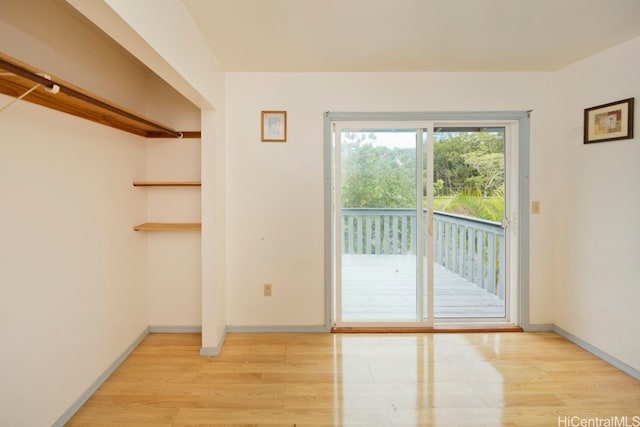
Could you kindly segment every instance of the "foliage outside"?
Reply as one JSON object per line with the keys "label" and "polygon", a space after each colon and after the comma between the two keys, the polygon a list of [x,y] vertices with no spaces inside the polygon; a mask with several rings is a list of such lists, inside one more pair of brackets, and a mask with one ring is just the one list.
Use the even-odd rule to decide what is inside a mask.
{"label": "foliage outside", "polygon": [[[500,221],[504,214],[504,134],[500,132],[442,132],[434,134],[434,210],[474,217],[492,221]],[[371,132],[353,132],[345,135],[342,146],[342,205],[346,208],[416,208],[415,174],[416,166],[415,148],[407,145],[380,142],[384,138],[382,134]],[[426,195],[427,170],[423,174],[423,196]]]}

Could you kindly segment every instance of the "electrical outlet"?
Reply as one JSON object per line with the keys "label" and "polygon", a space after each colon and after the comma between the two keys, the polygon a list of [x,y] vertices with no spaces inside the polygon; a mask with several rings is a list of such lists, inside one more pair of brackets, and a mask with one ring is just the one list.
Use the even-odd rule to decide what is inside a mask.
{"label": "electrical outlet", "polygon": [[264,284],[264,296],[268,297],[272,296],[272,284]]}
{"label": "electrical outlet", "polygon": [[540,202],[538,201],[532,201],[531,204],[531,213],[534,214],[539,214],[540,212]]}

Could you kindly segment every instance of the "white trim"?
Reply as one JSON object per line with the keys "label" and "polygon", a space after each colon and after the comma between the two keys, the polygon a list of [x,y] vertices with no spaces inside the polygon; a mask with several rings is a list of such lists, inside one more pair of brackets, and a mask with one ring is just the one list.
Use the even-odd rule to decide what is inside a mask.
{"label": "white trim", "polygon": [[149,326],[149,333],[202,333],[202,326]]}
{"label": "white trim", "polygon": [[55,427],[63,427],[99,388],[113,373],[133,351],[149,334],[149,327],[146,327],[142,332],[125,350],[80,396],[62,415],[52,426]]}
{"label": "white trim", "polygon": [[[426,258],[422,256],[417,261],[423,266],[426,260],[427,271],[425,276],[423,270],[423,275],[418,279],[423,282],[419,289],[421,295],[424,295],[424,285],[426,277],[427,292],[427,314],[425,326],[433,328],[435,321],[434,309],[435,305],[435,280],[434,265],[435,261],[434,252],[435,245],[434,244],[433,224],[434,218],[434,172],[434,122],[429,122],[427,128],[427,172],[427,218],[426,223],[423,219],[423,214],[421,209],[420,215],[422,227],[416,227],[420,233],[418,239],[418,245],[426,251]],[[422,193],[422,176],[424,171],[420,170],[420,193]],[[424,304],[420,315],[419,320],[424,320]],[[426,230],[426,249],[423,246],[425,235]],[[420,140],[420,145],[424,142]]]}
{"label": "white trim", "polygon": [[334,322],[338,324],[342,323],[342,257],[343,249],[342,247],[343,237],[342,199],[342,140],[343,126],[337,126],[333,122],[334,135],[333,146],[333,180],[334,194],[332,197],[333,223],[332,232],[334,235],[334,248],[331,255],[334,260],[335,271],[331,273],[333,276],[334,298]]}
{"label": "white trim", "polygon": [[200,356],[207,357],[217,357],[221,352],[227,336],[228,332],[228,327],[225,327],[222,336],[219,341],[217,347],[201,347],[200,352]]}
{"label": "white trim", "polygon": [[520,237],[519,226],[520,206],[517,202],[520,200],[519,185],[521,179],[520,172],[519,150],[521,144],[519,130],[519,121],[504,122],[505,135],[504,146],[504,183],[505,187],[504,214],[508,225],[504,232],[505,295],[505,316],[509,323],[518,324],[520,286],[511,286],[507,284],[519,283],[519,254],[521,246],[519,242]]}
{"label": "white trim", "polygon": [[518,304],[516,318],[519,325],[525,330],[530,326],[530,293],[529,289],[530,257],[530,215],[529,211],[530,191],[530,111],[516,119],[518,123],[518,152],[516,161],[518,162],[518,217],[515,227],[518,234],[517,248],[518,256],[517,269],[518,291],[517,300]]}
{"label": "white trim", "polygon": [[[347,326],[339,314],[332,313],[333,307],[340,307],[333,277],[334,271],[340,271],[339,266],[334,258],[335,230],[334,200],[332,192],[332,162],[340,157],[337,153],[340,147],[333,147],[333,129],[339,131],[347,125],[349,129],[370,128],[372,123],[387,124],[393,123],[397,128],[425,128],[424,123],[442,125],[453,124],[462,126],[467,125],[493,125],[505,127],[505,181],[510,189],[504,192],[512,196],[516,187],[518,195],[505,206],[505,213],[510,215],[511,225],[505,234],[505,263],[509,266],[505,275],[506,284],[513,283],[505,289],[505,300],[507,307],[503,320],[503,324],[515,324],[526,329],[529,324],[529,210],[529,180],[530,112],[518,111],[489,111],[485,112],[366,112],[325,112],[325,243],[325,286],[326,302],[332,305],[325,308],[326,312],[332,314],[333,325]],[[427,299],[427,304],[433,303],[433,295]],[[473,323],[473,318],[464,320]],[[481,319],[491,322],[495,319]],[[420,324],[429,324],[428,320]],[[336,185],[339,191],[341,185]],[[427,288],[432,290],[433,286]]]}
{"label": "white trim", "polygon": [[227,329],[229,333],[327,333],[331,332],[331,326],[228,326]]}
{"label": "white trim", "polygon": [[640,370],[636,369],[592,345],[569,332],[553,324],[552,330],[554,332],[606,362],[628,374],[636,379],[640,380]]}
{"label": "white trim", "polygon": [[331,229],[333,222],[333,193],[332,189],[333,177],[333,142],[334,134],[329,112],[325,112],[324,117],[324,183],[324,221],[325,227],[329,227],[329,231],[324,233],[325,255],[324,263],[325,309],[325,327],[330,329],[333,321],[334,315],[333,309],[335,305],[333,299],[333,278],[334,264],[333,255],[334,233]]}
{"label": "white trim", "polygon": [[[415,180],[416,202],[416,281],[416,313],[415,320],[423,320],[425,311],[425,277],[427,277],[427,290],[430,290],[431,283],[428,278],[430,276],[424,270],[425,248],[423,247],[424,229],[431,227],[424,220],[423,175],[425,167],[431,171],[433,161],[429,153],[430,143],[427,147],[427,164],[424,164],[424,127],[420,127],[416,129],[416,161]],[[428,180],[433,177],[429,173],[428,178],[427,189],[434,184]],[[432,133],[432,124],[427,130],[427,137],[430,137]],[[427,312],[431,314],[431,309],[429,303],[429,297],[427,297]],[[427,206],[431,200],[432,194],[428,189],[427,197],[428,201]],[[428,317],[425,323],[430,327],[432,318]]]}
{"label": "white trim", "polygon": [[550,332],[554,331],[554,325],[552,324],[529,324],[526,329],[523,327],[524,332]]}

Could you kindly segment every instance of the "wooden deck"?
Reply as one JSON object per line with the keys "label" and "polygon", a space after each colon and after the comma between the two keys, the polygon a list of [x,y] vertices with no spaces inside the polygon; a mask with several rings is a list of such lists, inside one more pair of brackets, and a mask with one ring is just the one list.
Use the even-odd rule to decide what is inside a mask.
{"label": "wooden deck", "polygon": [[[342,302],[342,318],[343,322],[378,321],[416,321],[416,278],[415,255],[343,255]],[[500,318],[505,316],[505,306],[503,300],[454,273],[435,263],[434,278],[434,318]]]}

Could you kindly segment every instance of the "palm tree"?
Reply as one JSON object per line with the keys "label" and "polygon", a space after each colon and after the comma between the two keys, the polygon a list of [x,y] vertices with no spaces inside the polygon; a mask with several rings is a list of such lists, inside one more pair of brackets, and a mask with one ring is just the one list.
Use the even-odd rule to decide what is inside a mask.
{"label": "palm tree", "polygon": [[490,197],[484,197],[481,190],[477,189],[464,189],[453,196],[443,207],[443,211],[460,215],[473,217],[496,222],[501,222],[504,216],[504,205],[505,199],[504,186],[502,185],[494,191]]}

